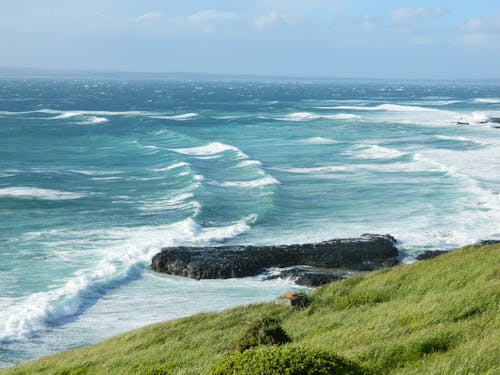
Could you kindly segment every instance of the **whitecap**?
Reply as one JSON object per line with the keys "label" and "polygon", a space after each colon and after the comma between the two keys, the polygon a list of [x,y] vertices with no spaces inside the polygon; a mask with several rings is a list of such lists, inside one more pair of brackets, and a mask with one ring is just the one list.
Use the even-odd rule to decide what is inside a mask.
{"label": "whitecap", "polygon": [[317,174],[330,173],[343,172],[348,171],[353,169],[347,166],[333,165],[329,165],[330,166],[307,167],[284,168],[276,167],[272,170],[277,170],[283,172],[301,174]]}
{"label": "whitecap", "polygon": [[263,163],[257,160],[245,160],[237,164],[237,167],[257,166],[261,166],[262,164]]}
{"label": "whitecap", "polygon": [[353,150],[343,152],[343,154],[357,159],[392,159],[400,157],[406,154],[396,149],[390,148],[385,147],[374,144],[375,145],[367,144],[358,144],[360,145],[355,145]]}
{"label": "whitecap", "polygon": [[163,199],[158,199],[153,202],[148,202],[143,204],[140,208],[141,211],[153,211],[170,210],[174,210],[195,209],[195,217],[201,209],[201,204],[197,201],[191,199],[195,198],[193,193],[186,192],[175,196]]}
{"label": "whitecap", "polygon": [[116,176],[111,176],[107,177],[93,177],[90,179],[95,180],[104,180],[102,181],[111,180],[123,180],[124,178]]}
{"label": "whitecap", "polygon": [[189,167],[190,165],[189,163],[185,162],[177,162],[175,163],[170,165],[166,167],[153,169],[149,169],[152,171],[162,172],[163,171],[168,171],[179,168],[184,167]]}
{"label": "whitecap", "polygon": [[56,116],[49,119],[59,120],[57,119],[65,119],[80,116],[84,113],[80,112],[66,111],[68,112],[63,112]]}
{"label": "whitecap", "polygon": [[61,200],[70,200],[79,199],[85,197],[84,194],[69,192],[62,191],[50,189],[45,189],[33,187],[11,187],[0,189],[0,198],[18,198],[29,199],[52,200],[56,201]]}
{"label": "whitecap", "polygon": [[91,116],[84,121],[78,122],[78,124],[84,124],[82,125],[88,124],[90,125],[95,124],[99,124],[109,122],[109,119],[105,117]]}
{"label": "whitecap", "polygon": [[70,170],[70,172],[82,174],[84,175],[95,176],[111,175],[118,174],[123,173],[119,171],[115,171],[111,170],[109,171],[103,170]]}
{"label": "whitecap", "polygon": [[403,105],[393,104],[382,104],[374,106],[340,106],[330,107],[330,109],[345,110],[368,111],[381,111],[402,112],[439,112],[442,110],[437,109],[418,106]]}
{"label": "whitecap", "polygon": [[476,98],[472,101],[476,103],[493,104],[499,104],[500,102],[500,98]]}
{"label": "whitecap", "polygon": [[299,142],[309,144],[319,144],[321,145],[334,144],[338,143],[338,141],[334,139],[319,137],[310,137],[312,138],[308,138],[299,140]]}
{"label": "whitecap", "polygon": [[483,112],[472,112],[470,119],[471,119],[471,122],[476,123],[484,123],[489,121],[490,117],[489,115]]}
{"label": "whitecap", "polygon": [[282,117],[273,118],[276,120],[283,121],[301,122],[306,121],[311,121],[319,119],[346,120],[360,119],[360,115],[350,114],[320,114],[308,112],[294,112]]}
{"label": "whitecap", "polygon": [[63,118],[85,115],[108,116],[150,116],[159,115],[162,113],[147,111],[119,111],[83,110],[69,110],[65,111],[61,110],[45,109],[40,110],[32,111],[26,113],[40,113],[60,115],[52,118],[52,119]]}
{"label": "whitecap", "polygon": [[180,121],[184,121],[197,117],[199,117],[199,114],[195,113],[185,113],[183,114],[173,115],[169,116],[165,115],[160,115],[150,116],[151,118],[160,119],[175,120]]}
{"label": "whitecap", "polygon": [[480,146],[482,146],[486,145],[486,143],[482,141],[475,140],[462,136],[453,136],[439,135],[435,135],[434,138],[448,141],[463,142],[463,143],[476,144]]}
{"label": "whitecap", "polygon": [[171,151],[181,154],[193,156],[205,156],[217,154],[224,152],[229,151],[236,153],[240,158],[244,158],[249,157],[236,147],[219,142],[211,142],[211,143],[201,146],[185,148],[180,148],[168,149]]}
{"label": "whitecap", "polygon": [[251,188],[256,188],[265,186],[269,185],[273,185],[280,184],[280,182],[272,176],[266,175],[266,176],[258,179],[247,181],[231,181],[219,182],[211,181],[210,183],[214,185],[225,187]]}

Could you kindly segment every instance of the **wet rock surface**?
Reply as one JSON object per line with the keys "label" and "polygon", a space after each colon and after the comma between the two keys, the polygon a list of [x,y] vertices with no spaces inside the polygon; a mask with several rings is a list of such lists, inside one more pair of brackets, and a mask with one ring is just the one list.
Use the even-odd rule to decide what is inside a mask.
{"label": "wet rock surface", "polygon": [[344,277],[335,272],[324,272],[325,269],[333,270],[338,269],[357,271],[369,271],[389,267],[396,265],[398,252],[395,245],[396,241],[391,235],[379,235],[365,234],[359,238],[349,239],[338,239],[310,244],[304,244],[269,246],[242,246],[172,247],[165,248],[153,257],[151,266],[154,271],[174,275],[200,279],[230,278],[256,275],[271,267],[282,268],[296,266],[308,266],[324,270],[320,272],[301,271],[296,278],[303,285],[315,286]]}

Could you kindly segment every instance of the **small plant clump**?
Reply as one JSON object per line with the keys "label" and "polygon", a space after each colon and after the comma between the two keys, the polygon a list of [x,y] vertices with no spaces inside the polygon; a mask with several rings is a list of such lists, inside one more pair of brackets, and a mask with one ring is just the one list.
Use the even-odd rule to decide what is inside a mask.
{"label": "small plant clump", "polygon": [[285,346],[262,347],[251,349],[241,353],[235,352],[227,355],[209,371],[208,375],[253,375],[257,374],[276,375],[280,375],[284,374],[291,375],[360,375],[371,374],[371,372],[356,363],[343,358],[331,352],[322,350],[296,346],[285,345]]}
{"label": "small plant clump", "polygon": [[277,320],[272,318],[263,318],[250,325],[250,326],[238,342],[229,347],[229,351],[235,351],[242,352],[248,349],[263,345],[267,346],[276,345],[283,345],[292,341],[291,339],[281,326]]}

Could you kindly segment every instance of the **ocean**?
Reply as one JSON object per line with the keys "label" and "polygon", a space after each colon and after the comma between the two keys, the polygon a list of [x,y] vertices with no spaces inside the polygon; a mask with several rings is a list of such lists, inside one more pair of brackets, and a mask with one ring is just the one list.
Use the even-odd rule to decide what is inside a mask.
{"label": "ocean", "polygon": [[487,239],[500,239],[500,129],[494,119],[500,117],[500,83],[491,82],[403,82],[348,80],[331,81],[227,80],[25,79],[2,78],[0,88],[0,367],[89,344],[134,328],[203,311],[214,311],[237,305],[271,300],[298,287],[290,280],[265,280],[260,276],[237,279],[200,281],[156,274],[150,270],[150,260],[163,246],[223,244],[280,244],[307,243],[368,233],[390,234],[397,238],[402,262],[411,262],[425,250],[445,250]]}

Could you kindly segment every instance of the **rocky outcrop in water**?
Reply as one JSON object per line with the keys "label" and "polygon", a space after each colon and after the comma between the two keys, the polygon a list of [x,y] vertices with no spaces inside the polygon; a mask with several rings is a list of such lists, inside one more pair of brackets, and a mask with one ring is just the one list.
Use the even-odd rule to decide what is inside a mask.
{"label": "rocky outcrop in water", "polygon": [[449,251],[433,250],[428,250],[416,256],[416,260],[420,261],[423,260],[432,259],[443,254],[447,253]]}
{"label": "rocky outcrop in water", "polygon": [[203,247],[171,247],[165,248],[153,257],[151,266],[154,271],[168,274],[200,279],[230,278],[257,275],[266,269],[274,267],[281,268],[301,265],[325,269],[338,269],[358,271],[369,271],[396,265],[398,252],[393,237],[388,235],[371,235],[367,234],[355,239],[338,239],[311,244],[267,246],[225,246]]}
{"label": "rocky outcrop in water", "polygon": [[264,277],[263,280],[284,279],[293,280],[296,284],[311,287],[317,287],[331,282],[340,280],[352,275],[352,272],[348,272],[344,270],[336,269],[330,269],[318,268],[307,266],[294,266],[282,270],[275,274]]}

